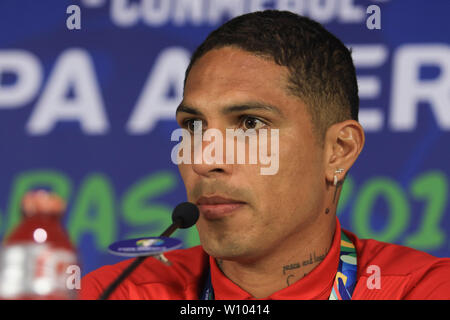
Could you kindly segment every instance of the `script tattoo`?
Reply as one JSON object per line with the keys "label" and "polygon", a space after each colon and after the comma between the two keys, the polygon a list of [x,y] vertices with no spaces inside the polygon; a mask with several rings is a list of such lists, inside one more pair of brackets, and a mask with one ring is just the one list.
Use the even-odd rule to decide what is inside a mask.
{"label": "script tattoo", "polygon": [[325,250],[325,253],[321,255],[317,255],[315,250],[313,253],[310,253],[310,258],[306,260],[302,261],[302,266],[305,266],[323,261],[325,258],[327,254],[327,250]]}
{"label": "script tattoo", "polygon": [[316,255],[315,251],[314,254],[314,258],[313,256],[314,262],[320,262],[324,260],[326,256],[327,252],[323,253],[325,254],[320,255]]}
{"label": "script tattoo", "polygon": [[284,276],[286,274],[286,270],[290,270],[298,268],[300,268],[300,263],[298,262],[296,263],[295,263],[283,266],[283,272]]}
{"label": "script tattoo", "polygon": [[294,277],[294,276],[295,275],[292,274],[288,275],[288,276],[286,280],[287,282],[287,286],[291,285],[290,284],[289,278]]}
{"label": "script tattoo", "polygon": [[[301,268],[301,266],[306,266],[319,263],[325,259],[328,250],[324,250],[326,252],[320,255],[315,252],[317,251],[315,251],[309,255],[309,259],[305,260],[301,262],[297,262],[283,266],[283,275],[287,274],[287,271]],[[286,280],[288,287],[291,283],[290,282],[290,278],[294,277],[294,274],[290,273],[292,274],[288,274]],[[304,276],[308,275],[304,272]]]}
{"label": "script tattoo", "polygon": [[[297,269],[301,267],[300,263],[298,262],[287,265],[284,265],[283,268],[283,275],[286,275],[286,271],[289,270]],[[294,277],[294,274],[289,274],[286,279],[287,285],[289,286],[290,284],[290,280],[288,280],[292,277]]]}

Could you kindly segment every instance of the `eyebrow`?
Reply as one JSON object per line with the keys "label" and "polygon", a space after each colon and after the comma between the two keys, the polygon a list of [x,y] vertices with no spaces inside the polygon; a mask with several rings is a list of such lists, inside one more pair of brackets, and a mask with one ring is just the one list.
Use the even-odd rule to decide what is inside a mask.
{"label": "eyebrow", "polygon": [[[263,110],[278,114],[278,115],[283,116],[283,114],[280,109],[274,106],[268,104],[256,102],[248,102],[250,103],[245,103],[234,105],[228,106],[222,109],[221,112],[222,114],[226,115],[239,112],[253,110]],[[176,114],[183,112],[195,115],[204,115],[200,111],[193,107],[188,106],[182,103],[181,103],[176,110]]]}
{"label": "eyebrow", "polygon": [[177,107],[176,114],[177,114],[181,112],[197,115],[204,115],[201,112],[196,109],[192,107],[190,107],[182,103]]}

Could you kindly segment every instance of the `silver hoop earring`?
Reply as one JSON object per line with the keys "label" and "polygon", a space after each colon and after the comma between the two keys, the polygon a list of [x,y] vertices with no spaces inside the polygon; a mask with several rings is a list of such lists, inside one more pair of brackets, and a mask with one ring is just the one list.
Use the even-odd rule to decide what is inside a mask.
{"label": "silver hoop earring", "polygon": [[339,168],[335,171],[335,174],[333,178],[333,185],[336,186],[337,186],[338,180],[337,174],[340,174],[345,171],[343,170],[345,169]]}
{"label": "silver hoop earring", "polygon": [[337,174],[340,174],[345,171],[343,170],[345,169],[339,168],[335,171],[335,174],[333,178],[333,184],[336,188],[335,189],[333,200],[333,203],[335,203],[336,199],[336,197],[338,189],[338,179]]}

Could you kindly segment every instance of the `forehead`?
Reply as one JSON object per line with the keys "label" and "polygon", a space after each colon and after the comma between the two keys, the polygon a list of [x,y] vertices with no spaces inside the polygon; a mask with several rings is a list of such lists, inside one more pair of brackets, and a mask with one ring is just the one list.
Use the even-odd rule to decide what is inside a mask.
{"label": "forehead", "polygon": [[296,99],[299,103],[299,99],[290,94],[287,88],[288,70],[284,67],[278,65],[270,59],[262,58],[241,49],[230,47],[210,50],[194,64],[187,78],[184,93],[184,102],[190,104],[193,102],[198,106],[205,104],[211,107],[215,105],[240,102],[234,100],[253,100],[277,105],[282,104],[288,99]]}

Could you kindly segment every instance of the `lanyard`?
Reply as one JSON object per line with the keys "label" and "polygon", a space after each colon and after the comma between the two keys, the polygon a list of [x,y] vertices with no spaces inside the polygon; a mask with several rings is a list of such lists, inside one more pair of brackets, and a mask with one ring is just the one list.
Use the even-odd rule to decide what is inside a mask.
{"label": "lanyard", "polygon": [[[330,295],[328,300],[351,300],[352,295],[356,284],[357,266],[357,259],[355,246],[341,229],[341,242],[338,268]],[[210,268],[208,268],[208,273],[204,288],[200,297],[203,300],[214,300],[214,291],[212,285]]]}

